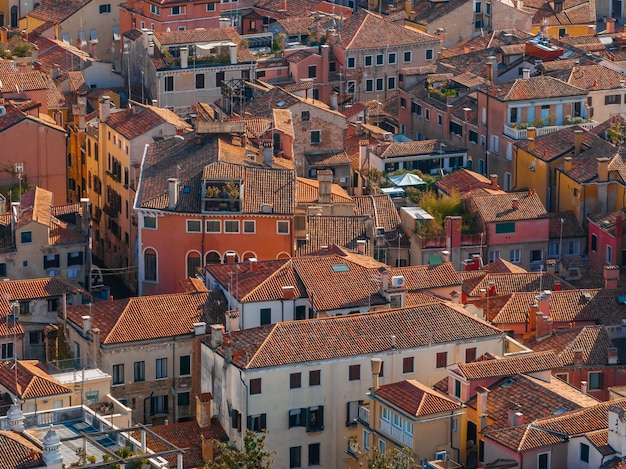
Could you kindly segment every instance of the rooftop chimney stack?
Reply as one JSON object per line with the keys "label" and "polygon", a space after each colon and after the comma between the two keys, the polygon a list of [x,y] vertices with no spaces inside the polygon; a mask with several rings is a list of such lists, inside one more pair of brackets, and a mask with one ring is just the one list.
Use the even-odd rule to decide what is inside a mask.
{"label": "rooftop chimney stack", "polygon": [[372,358],[371,360],[372,382],[372,386],[371,390],[374,391],[379,388],[379,376],[381,371],[382,365],[382,360],[378,358]]}
{"label": "rooftop chimney stack", "polygon": [[620,272],[620,268],[616,265],[605,265],[603,271],[603,275],[605,283],[605,289],[609,289],[613,290],[618,288],[618,283]]}
{"label": "rooftop chimney stack", "polygon": [[587,394],[588,390],[588,382],[584,380],[580,382],[581,388],[580,388],[582,393],[585,394]]}
{"label": "rooftop chimney stack", "polygon": [[216,348],[222,344],[222,342],[224,331],[224,326],[220,324],[215,324],[210,326],[211,330],[211,347]]}
{"label": "rooftop chimney stack", "polygon": [[523,68],[522,71],[522,78],[525,79],[529,79],[530,77],[530,69],[526,68]]}
{"label": "rooftop chimney stack", "polygon": [[608,168],[609,158],[607,157],[600,157],[602,158],[597,158],[597,167],[598,181],[601,182],[608,181]]}
{"label": "rooftop chimney stack", "polygon": [[491,55],[487,57],[487,81],[493,84],[495,83],[495,79],[497,75],[497,59],[495,56]]}
{"label": "rooftop chimney stack", "polygon": [[99,100],[99,118],[100,122],[105,123],[108,119],[110,115],[110,96],[102,96]]}
{"label": "rooftop chimney stack", "polygon": [[266,165],[271,167],[273,164],[273,146],[272,142],[263,142],[262,146],[263,156],[263,163]]}
{"label": "rooftop chimney stack", "polygon": [[568,157],[570,156],[564,158],[564,172],[567,173],[571,171],[572,169],[573,164],[573,160],[572,157]]}
{"label": "rooftop chimney stack", "polygon": [[332,203],[331,191],[333,174],[331,170],[319,170],[317,174],[319,186],[318,197],[318,203],[328,205]]}
{"label": "rooftop chimney stack", "polygon": [[338,101],[337,103],[338,97],[337,93],[333,91],[331,94],[330,101],[330,109],[332,110],[336,110],[338,106]]}
{"label": "rooftop chimney stack", "polygon": [[168,199],[169,197],[168,209],[172,211],[176,209],[178,201],[178,193],[179,179],[175,178],[168,178]]}
{"label": "rooftop chimney stack", "polygon": [[180,48],[180,63],[181,69],[185,69],[188,68],[189,54],[189,48],[186,46]]}
{"label": "rooftop chimney stack", "polygon": [[613,365],[618,363],[619,362],[618,355],[618,348],[616,347],[608,347],[607,350],[607,362],[609,365]]}
{"label": "rooftop chimney stack", "polygon": [[91,316],[87,315],[83,316],[82,315],[83,325],[83,335],[86,336],[90,333],[91,329]]}
{"label": "rooftop chimney stack", "polygon": [[512,209],[515,210],[519,209],[519,197],[518,199],[517,197],[512,199]]}
{"label": "rooftop chimney stack", "polygon": [[580,154],[582,148],[583,134],[584,132],[581,130],[575,130],[574,133],[574,155],[577,156]]}
{"label": "rooftop chimney stack", "polygon": [[237,45],[232,43],[229,47],[229,53],[230,63],[232,64],[236,64],[238,63],[237,52]]}
{"label": "rooftop chimney stack", "polygon": [[206,334],[206,322],[198,322],[193,324],[194,334],[194,336],[202,336]]}
{"label": "rooftop chimney stack", "polygon": [[367,241],[365,240],[357,240],[357,250],[358,254],[365,255],[366,253],[366,245]]}
{"label": "rooftop chimney stack", "polygon": [[534,152],[536,148],[536,144],[535,139],[536,138],[530,137],[527,139],[528,145],[528,151],[532,153],[533,152]]}
{"label": "rooftop chimney stack", "polygon": [[499,189],[498,180],[498,175],[496,174],[491,174],[490,177],[490,188],[492,189],[497,190]]}

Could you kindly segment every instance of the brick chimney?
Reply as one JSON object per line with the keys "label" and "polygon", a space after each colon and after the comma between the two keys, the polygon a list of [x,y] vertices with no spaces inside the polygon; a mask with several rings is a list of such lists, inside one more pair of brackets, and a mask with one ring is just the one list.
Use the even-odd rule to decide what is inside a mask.
{"label": "brick chimney", "polygon": [[486,388],[482,386],[478,386],[476,389],[477,395],[477,409],[479,417],[487,416],[488,414],[487,406],[488,402],[488,395],[490,391]]}
{"label": "brick chimney", "polygon": [[574,354],[573,363],[575,366],[579,366],[583,364],[583,351],[581,350],[576,350],[572,353]]}
{"label": "brick chimney", "polygon": [[605,265],[603,271],[603,275],[605,283],[605,289],[617,289],[618,285],[619,275],[620,271],[619,266],[615,265]]}
{"label": "brick chimney", "polygon": [[618,348],[616,347],[608,347],[607,350],[607,362],[609,365],[613,365],[618,363],[619,362],[618,355]]}
{"label": "brick chimney", "polygon": [[211,417],[211,404],[212,396],[209,392],[199,394],[195,397],[196,403],[196,420],[198,425],[202,428],[204,428],[210,425]]}
{"label": "brick chimney", "polygon": [[549,290],[543,290],[545,291],[536,297],[539,310],[541,312],[546,316],[549,317],[551,316],[550,310],[551,302],[551,298],[552,292]]}
{"label": "brick chimney", "polygon": [[608,17],[606,21],[606,26],[605,33],[610,34],[615,32],[615,25],[616,21],[614,18],[610,17]]}
{"label": "brick chimney", "polygon": [[551,335],[553,331],[553,319],[547,316],[540,312],[536,313],[536,333],[535,335],[537,339],[540,339]]}
{"label": "brick chimney", "polygon": [[574,133],[574,155],[577,156],[580,154],[582,148],[583,134],[584,132],[581,130],[575,130]]}
{"label": "brick chimney", "polygon": [[232,252],[227,252],[226,255],[226,264],[235,264],[236,257],[236,253]]}
{"label": "brick chimney", "polygon": [[533,140],[536,139],[536,127],[532,126],[527,128],[527,139],[531,139],[532,138]]}
{"label": "brick chimney", "polygon": [[512,209],[515,210],[519,209],[519,198],[516,197],[512,199]]}
{"label": "brick chimney", "polygon": [[168,207],[169,210],[175,210],[177,206],[178,201],[178,197],[179,179],[175,178],[169,178],[168,181],[168,200],[169,198]]}
{"label": "brick chimney", "polygon": [[331,170],[319,170],[317,173],[318,182],[319,184],[318,199],[318,203],[327,205],[332,203],[331,191],[332,185],[333,174]]}
{"label": "brick chimney", "polygon": [[293,286],[283,286],[282,289],[282,295],[284,299],[292,299],[296,297],[295,291],[295,287]]}
{"label": "brick chimney", "polygon": [[597,158],[597,169],[598,181],[601,182],[608,181],[608,168],[609,158],[607,157],[600,157],[602,158]]}
{"label": "brick chimney", "polygon": [[573,166],[573,161],[572,157],[568,157],[570,156],[564,158],[564,172],[566,172],[566,173],[571,171]]}
{"label": "brick chimney", "polygon": [[531,153],[535,152],[536,146],[535,138],[531,137],[530,137],[527,139],[528,143],[528,151]]}
{"label": "brick chimney", "polygon": [[534,303],[530,305],[529,312],[529,332],[532,332],[536,330],[537,318],[537,314],[539,311],[539,307],[537,303]]}

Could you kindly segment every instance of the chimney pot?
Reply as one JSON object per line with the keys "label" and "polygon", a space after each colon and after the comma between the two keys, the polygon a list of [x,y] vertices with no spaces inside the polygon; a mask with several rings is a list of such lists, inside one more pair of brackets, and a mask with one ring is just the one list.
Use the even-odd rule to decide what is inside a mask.
{"label": "chimney pot", "polygon": [[515,210],[519,209],[519,199],[517,198],[513,198],[512,201],[512,209]]}
{"label": "chimney pot", "polygon": [[580,382],[581,386],[581,391],[583,394],[587,394],[588,388],[588,382],[584,380]]}
{"label": "chimney pot", "polygon": [[566,173],[572,170],[573,162],[573,161],[572,157],[569,156],[564,158],[564,170]]}
{"label": "chimney pot", "polygon": [[498,175],[496,174],[491,174],[490,177],[490,186],[491,188],[496,190],[499,189],[498,180]]}
{"label": "chimney pot", "polygon": [[382,360],[378,358],[372,358],[370,362],[371,363],[372,381],[372,388],[370,389],[374,390],[378,389],[378,381],[380,373],[382,366]]}
{"label": "chimney pot", "polygon": [[175,178],[168,178],[168,196],[169,200],[168,207],[169,210],[175,210],[177,206],[178,200],[178,193],[179,179]]}

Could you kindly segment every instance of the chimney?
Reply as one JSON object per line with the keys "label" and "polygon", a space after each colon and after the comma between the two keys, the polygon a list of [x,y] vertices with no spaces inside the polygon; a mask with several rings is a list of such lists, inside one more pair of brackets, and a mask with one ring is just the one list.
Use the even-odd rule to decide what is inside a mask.
{"label": "chimney", "polygon": [[536,297],[540,313],[541,311],[546,317],[551,317],[550,310],[551,302],[551,298],[552,292],[549,290],[543,290],[545,291]]}
{"label": "chimney", "polygon": [[487,81],[491,83],[491,84],[495,83],[495,79],[497,74],[497,57],[491,55],[487,57],[487,78],[486,76]]}
{"label": "chimney", "polygon": [[487,406],[488,402],[488,395],[490,391],[486,388],[482,386],[478,386],[476,389],[477,403],[477,409],[479,417],[487,416],[488,414]]}
{"label": "chimney", "polygon": [[450,251],[446,250],[442,250],[441,253],[442,258],[443,262],[450,262]]}
{"label": "chimney", "polygon": [[608,347],[607,350],[607,362],[609,365],[613,365],[618,363],[618,351],[617,347]]}
{"label": "chimney", "polygon": [[567,173],[571,171],[572,169],[573,164],[573,160],[572,157],[568,157],[570,156],[564,158],[564,172]]}
{"label": "chimney", "polygon": [[583,351],[581,350],[576,350],[572,353],[574,354],[573,363],[575,366],[579,366],[583,364]]}
{"label": "chimney", "polygon": [[200,435],[201,439],[202,455],[202,459],[205,464],[213,463],[214,458],[214,446],[212,437],[206,438],[202,435]]}
{"label": "chimney", "polygon": [[15,403],[9,407],[7,412],[6,417],[7,430],[18,432],[24,431],[24,422],[25,418],[22,410],[19,404]]}
{"label": "chimney", "polygon": [[360,135],[362,134],[362,121],[356,121],[355,124],[355,135],[359,136]]}
{"label": "chimney", "polygon": [[83,326],[82,330],[84,336],[87,336],[91,330],[91,316],[87,315],[81,317],[83,322]]}
{"label": "chimney", "polygon": [[206,322],[198,322],[193,324],[194,334],[194,336],[202,336],[206,334]]}
{"label": "chimney", "polygon": [[619,266],[615,265],[605,265],[603,271],[603,275],[605,284],[604,288],[613,290],[618,288],[618,283],[620,272]]}
{"label": "chimney", "polygon": [[535,151],[536,147],[535,138],[531,137],[527,139],[528,145],[528,150],[531,154],[532,153]]}
{"label": "chimney", "polygon": [[55,431],[53,425],[50,425],[49,429],[43,438],[43,455],[42,457],[45,467],[52,469],[60,468],[64,466],[63,461],[63,456],[61,450],[61,440]]}
{"label": "chimney", "polygon": [[102,96],[99,100],[99,118],[100,122],[104,123],[108,120],[110,113],[110,97],[108,96]]}
{"label": "chimney", "polygon": [[[445,219],[446,241],[447,255],[445,262],[450,262],[450,250],[454,248],[460,248],[461,244],[461,237],[462,217],[458,216],[447,216]],[[441,253],[445,256],[444,252]]]}
{"label": "chimney", "polygon": [[[557,259],[548,259],[546,262],[546,272],[549,274],[557,275],[556,274]],[[555,291],[557,290],[556,285],[557,282],[559,283],[559,290],[560,288],[560,282],[555,281],[555,285],[554,289]]]}
{"label": "chimney", "polygon": [[495,283],[492,281],[491,280],[488,284],[488,296],[491,297],[496,296],[496,290]]}
{"label": "chimney", "polygon": [[224,332],[224,326],[220,324],[215,324],[210,326],[211,330],[211,340],[210,344],[211,348],[216,348],[222,344],[222,340]]}
{"label": "chimney", "polygon": [[358,254],[365,255],[366,253],[366,245],[367,241],[365,240],[357,240],[357,250]]}
{"label": "chimney", "polygon": [[536,139],[536,127],[528,127],[527,130],[527,137],[528,139],[533,138],[531,139]]}
{"label": "chimney", "polygon": [[601,182],[608,181],[608,168],[609,158],[607,157],[600,157],[602,158],[597,158],[597,162],[598,168],[597,166],[598,181]]}
{"label": "chimney", "polygon": [[236,253],[232,252],[227,252],[226,255],[226,264],[235,264]]}
{"label": "chimney", "polygon": [[223,334],[223,339],[224,357],[227,363],[230,363],[232,360],[232,347],[233,343],[230,334]]}
{"label": "chimney", "polygon": [[527,332],[532,332],[536,330],[537,324],[537,314],[539,311],[539,307],[537,303],[534,303],[530,305],[529,312],[529,331]]}
{"label": "chimney", "polygon": [[526,68],[523,68],[522,71],[522,77],[523,79],[527,79],[530,78],[530,69]]}
{"label": "chimney", "polygon": [[561,282],[559,280],[555,280],[554,283],[554,288],[553,286],[555,292],[561,291]]}
{"label": "chimney", "polygon": [[498,175],[496,174],[491,174],[490,177],[490,188],[494,189],[495,190],[499,189],[498,180]]}
{"label": "chimney", "polygon": [[196,420],[199,427],[204,428],[208,427],[210,425],[211,415],[211,404],[212,396],[209,392],[199,394],[195,397],[196,403]]}
{"label": "chimney", "polygon": [[155,47],[153,39],[148,42],[147,52],[150,57],[154,56],[154,51]]}
{"label": "chimney", "polygon": [[535,337],[538,339],[551,335],[553,331],[553,319],[547,316],[541,312],[537,312],[536,315],[536,330]]}
{"label": "chimney", "polygon": [[579,155],[582,148],[583,132],[582,130],[575,130],[574,133],[574,155],[577,156]]}
{"label": "chimney", "polygon": [[388,270],[384,267],[380,267],[378,270],[379,273],[381,278],[380,288],[380,292],[383,297],[385,293],[388,289],[389,283],[389,274]]}
{"label": "chimney", "polygon": [[268,166],[273,166],[273,146],[272,142],[267,142],[267,141],[262,143],[263,159],[263,163]]}
{"label": "chimney", "polygon": [[378,383],[380,373],[382,365],[382,360],[378,358],[372,358],[370,362],[371,363],[372,381],[372,386],[370,390],[373,391],[377,390],[379,388]]}
{"label": "chimney", "polygon": [[236,64],[238,63],[237,52],[237,45],[232,43],[229,47],[230,64]]}
{"label": "chimney", "polygon": [[512,209],[515,210],[519,209],[519,198],[516,197],[512,199]]}
{"label": "chimney", "polygon": [[483,288],[479,290],[480,299],[481,298],[486,298],[487,296],[487,290]]}
{"label": "chimney", "polygon": [[462,107],[463,113],[463,120],[466,122],[470,121],[469,120],[469,114],[472,110],[472,109],[468,107],[464,107],[463,109]]}
{"label": "chimney", "polygon": [[336,110],[338,106],[337,101],[338,97],[337,93],[333,91],[331,94],[330,101],[330,109],[332,110]]}
{"label": "chimney", "polygon": [[331,191],[333,175],[332,170],[319,170],[317,174],[319,186],[318,195],[318,203],[323,204],[332,204]]}
{"label": "chimney", "polygon": [[91,332],[93,341],[93,355],[94,365],[96,368],[99,364],[97,361],[97,357],[99,356],[100,350],[100,334],[101,332],[99,328],[93,328]]}
{"label": "chimney", "polygon": [[176,209],[178,201],[178,193],[179,179],[175,178],[168,178],[168,196],[169,198],[168,209],[172,211]]}
{"label": "chimney", "polygon": [[616,21],[615,18],[609,17],[608,19],[607,17],[606,26],[605,33],[606,33],[610,34],[615,32],[615,25]]}
{"label": "chimney", "polygon": [[322,61],[321,82],[326,84],[329,80],[329,62],[330,46],[327,44],[325,44],[320,47],[321,51]]}
{"label": "chimney", "polygon": [[460,293],[454,290],[450,293],[451,298],[451,302],[454,304],[461,304],[462,300],[462,297]]}
{"label": "chimney", "polygon": [[360,140],[359,142],[360,156],[360,162],[361,168],[365,168],[369,166],[368,151],[369,140]]}
{"label": "chimney", "polygon": [[282,286],[282,295],[283,299],[292,299],[296,297],[295,291],[295,287],[291,285],[287,286]]}
{"label": "chimney", "polygon": [[189,50],[187,46],[185,46],[180,48],[180,63],[181,69],[184,69],[188,68]]}
{"label": "chimney", "polygon": [[583,394],[587,394],[588,390],[588,382],[584,380],[583,379],[580,383],[581,387],[580,389]]}

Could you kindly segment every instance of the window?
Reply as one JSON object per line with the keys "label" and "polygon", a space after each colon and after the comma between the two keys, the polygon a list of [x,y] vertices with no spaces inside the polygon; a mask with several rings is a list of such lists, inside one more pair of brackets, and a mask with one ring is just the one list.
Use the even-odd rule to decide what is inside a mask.
{"label": "window", "polygon": [[302,320],[306,319],[306,306],[304,305],[299,305],[301,306],[296,306],[295,311],[295,320]]}
{"label": "window", "polygon": [[221,84],[225,77],[225,72],[217,72],[215,75],[215,80],[216,86],[221,86]]}
{"label": "window", "polygon": [[531,250],[530,255],[530,262],[541,262],[542,258],[542,250]]}
{"label": "window", "polygon": [[611,246],[607,244],[606,247],[606,253],[605,264],[610,265],[612,264],[612,246]]}
{"label": "window", "polygon": [[302,111],[301,114],[301,120],[304,121],[309,121],[310,117],[310,112],[308,111]]}
{"label": "window", "polygon": [[231,416],[231,428],[236,429],[241,433],[242,427],[241,417],[241,413],[237,410],[236,409],[232,409]]}
{"label": "window", "polygon": [[184,356],[181,356],[179,359],[180,376],[186,376],[191,374],[190,364],[191,365],[189,354]]}
{"label": "window", "polygon": [[211,11],[215,11],[215,3],[207,3],[206,6],[206,10],[207,12]]}
{"label": "window", "polygon": [[32,232],[30,231],[23,231],[25,232],[21,232],[20,236],[21,240],[21,243],[24,244],[32,243]]}
{"label": "window", "polygon": [[151,229],[157,229],[157,221],[156,217],[144,216],[143,221],[144,219],[144,228]]}
{"label": "window", "polygon": [[266,429],[266,414],[260,414],[258,415],[248,416],[247,421],[247,426],[250,431],[260,432]]}
{"label": "window", "polygon": [[156,251],[151,249],[147,249],[144,253],[144,279],[148,281],[157,282],[157,256]]}
{"label": "window", "polygon": [[434,54],[434,53],[433,49],[427,49],[425,52],[425,59],[428,60],[433,60]]}
{"label": "window", "polygon": [[312,370],[310,371],[309,372],[309,386],[316,386],[321,384],[321,371],[319,370]]}
{"label": "window", "polygon": [[494,250],[489,252],[489,263],[494,262],[498,259],[500,258],[500,254],[498,250]]}
{"label": "window", "polygon": [[382,54],[377,54],[376,57],[376,65],[384,65],[384,55]]}
{"label": "window", "polygon": [[150,13],[158,16],[159,14],[160,16],[160,7],[159,7],[155,5],[151,4],[150,7]]}
{"label": "window", "polygon": [[496,224],[495,231],[497,234],[514,233],[515,233],[515,222],[507,222],[503,223],[500,223]]}
{"label": "window", "polygon": [[458,380],[454,380],[454,397],[460,399],[461,395],[461,382]]}
{"label": "window", "polygon": [[204,89],[205,87],[205,74],[203,73],[199,73],[195,75],[195,88],[198,89]]}
{"label": "window", "polygon": [[412,54],[411,51],[404,51],[403,56],[403,60],[406,64],[406,62],[411,62],[412,58]]}
{"label": "window", "polygon": [[603,373],[601,372],[589,372],[588,376],[589,390],[601,390],[604,388],[604,384]]}
{"label": "window", "polygon": [[376,91],[382,91],[384,88],[384,79],[382,78],[377,78],[376,81]]}
{"label": "window", "polygon": [[465,352],[465,363],[470,363],[475,361],[477,356],[477,348],[475,347],[470,347],[472,348],[467,348]]}
{"label": "window", "polygon": [[430,119],[430,109],[425,109],[425,118],[428,122]]}
{"label": "window", "polygon": [[289,221],[277,221],[277,233],[280,234],[289,234]]}
{"label": "window", "polygon": [[13,358],[14,356],[13,343],[5,343],[1,345],[0,359],[4,360]]}
{"label": "window", "polygon": [[378,441],[379,450],[382,455],[386,454],[386,443],[384,440],[380,439]]}
{"label": "window", "polygon": [[370,449],[370,432],[366,430],[363,430],[363,449],[367,451],[368,450]]}
{"label": "window", "polygon": [[256,230],[255,229],[255,221],[253,220],[246,220],[244,221],[243,222],[243,233],[250,234],[254,234]]}
{"label": "window", "polygon": [[178,406],[189,406],[190,402],[190,393],[188,392],[178,392],[177,397],[177,402]]}
{"label": "window", "polygon": [[321,131],[319,130],[312,130],[310,133],[310,143],[313,145],[320,144],[321,142]]}
{"label": "window", "polygon": [[355,68],[356,66],[356,62],[354,57],[348,57],[347,60],[347,67],[350,68]]}
{"label": "window", "polygon": [[395,308],[401,308],[402,306],[402,295],[390,295],[390,308],[394,309]]}
{"label": "window", "polygon": [[298,446],[294,447],[290,447],[289,452],[289,467],[292,468],[300,468],[301,466],[301,446]]}
{"label": "window", "polygon": [[83,263],[83,253],[81,252],[69,252],[67,256],[67,266],[80,265],[84,264]]}
{"label": "window", "polygon": [[449,128],[450,132],[456,135],[461,136],[463,135],[463,129],[462,125],[458,123],[453,121],[449,121]]}
{"label": "window", "polygon": [[419,104],[417,104],[415,110],[415,114],[416,112],[417,116],[422,116],[422,106]]}
{"label": "window", "polygon": [[201,255],[197,252],[188,252],[186,263],[187,271],[186,273],[187,277],[194,277],[197,273],[201,265]]}
{"label": "window", "polygon": [[412,373],[414,370],[414,357],[404,357],[403,360],[403,373]]}
{"label": "window", "polygon": [[490,135],[490,137],[489,150],[496,153],[499,151],[499,137],[495,135]]}
{"label": "window", "polygon": [[320,443],[309,444],[308,451],[308,465],[311,466],[320,465],[321,446]]}
{"label": "window", "polygon": [[360,365],[350,365],[349,368],[349,380],[352,381],[356,380],[360,380]]}
{"label": "window", "polygon": [[550,453],[539,453],[537,457],[537,469],[550,469]]}
{"label": "window", "polygon": [[171,9],[171,15],[174,16],[182,14],[184,14],[185,10],[184,7],[178,6],[173,6]]}
{"label": "window", "polygon": [[163,414],[167,414],[169,412],[168,405],[168,395],[162,396],[152,396],[150,401],[151,407],[151,415]]}
{"label": "window", "polygon": [[307,415],[307,432],[315,432],[320,431],[324,429],[323,422],[323,406],[316,406],[314,407],[309,407]]}
{"label": "window", "polygon": [[520,249],[514,249],[510,250],[510,262],[514,263],[518,263],[521,261],[520,256]]}
{"label": "window", "polygon": [[104,4],[99,6],[99,12],[100,14],[109,13],[111,12],[111,5],[109,4]]}
{"label": "window", "polygon": [[621,104],[621,95],[609,95],[605,96],[605,105],[620,104]]}
{"label": "window", "polygon": [[591,239],[591,249],[593,252],[597,252],[597,242],[598,238],[596,234],[592,234]]}
{"label": "window", "polygon": [[400,100],[400,104],[403,109],[406,109],[406,99],[401,97]]}
{"label": "window", "polygon": [[388,56],[388,64],[395,64],[396,62],[396,53],[389,53]]}
{"label": "window", "polygon": [[349,94],[355,94],[356,86],[356,82],[354,81],[348,81],[347,84],[346,93]]}
{"label": "window", "polygon": [[362,400],[357,401],[351,401],[347,402],[346,426],[350,427],[352,426],[356,426],[358,417],[359,406],[363,404]]}
{"label": "window", "polygon": [[308,78],[316,78],[317,74],[316,73],[316,65],[312,65],[308,67]]}
{"label": "window", "polygon": [[174,77],[172,76],[166,76],[164,79],[164,91],[166,92],[170,92],[174,91]]}
{"label": "window", "polygon": [[201,220],[187,220],[186,222],[186,226],[187,232],[201,232]]}
{"label": "window", "polygon": [[134,382],[141,382],[145,381],[145,362],[143,361],[137,361],[139,362],[134,362]]}
{"label": "window", "polygon": [[253,378],[255,379],[251,379],[249,384],[250,394],[251,395],[261,394],[262,390],[262,379],[260,378]]}
{"label": "window", "polygon": [[167,358],[158,358],[160,359],[156,359],[156,371],[155,375],[156,379],[160,379],[167,378]]}
{"label": "window", "polygon": [[[205,227],[205,232],[208,233],[220,233],[221,231],[221,221],[219,220],[206,220]],[[245,227],[245,223],[244,221],[244,225]]]}
{"label": "window", "polygon": [[442,126],[442,116],[443,115],[439,114],[437,116],[437,122],[439,126]]}
{"label": "window", "polygon": [[388,89],[391,90],[395,89],[396,87],[395,82],[396,84],[396,78],[394,77],[388,77]]}
{"label": "window", "polygon": [[580,443],[580,461],[582,462],[589,463],[589,449],[590,449],[588,445],[584,443]]}
{"label": "window", "polygon": [[224,220],[224,233],[239,233],[239,220]]}
{"label": "window", "polygon": [[306,408],[300,408],[298,409],[290,409],[289,412],[289,425],[288,423],[289,428],[298,427],[306,427],[306,420],[308,409]]}
{"label": "window", "polygon": [[[30,314],[30,302],[28,301],[22,301],[19,303],[20,309],[19,314],[22,315]],[[33,336],[31,334],[30,340],[31,338],[30,343],[34,343],[33,339],[32,341]]]}
{"label": "window", "polygon": [[260,321],[261,325],[271,324],[271,308],[264,308],[260,310]]}
{"label": "window", "polygon": [[112,376],[112,384],[115,385],[119,385],[124,384],[124,364],[115,364],[117,365],[113,365]]}
{"label": "window", "polygon": [[58,299],[54,298],[47,300],[47,311],[52,312],[56,312],[58,308]]}
{"label": "window", "polygon": [[481,13],[481,2],[476,2],[475,5],[475,9],[474,7],[475,13]]}
{"label": "window", "polygon": [[364,62],[365,66],[370,67],[368,66],[372,66],[373,62],[373,56],[369,55],[367,55],[366,57],[365,55]]}
{"label": "window", "polygon": [[60,255],[58,254],[52,254],[50,255],[45,255],[43,258],[43,265],[44,269],[56,268],[60,267]]}
{"label": "window", "polygon": [[436,367],[439,368],[445,368],[447,365],[447,352],[439,352],[441,353],[437,353],[436,360]]}
{"label": "window", "polygon": [[290,389],[302,388],[301,387],[301,380],[302,382],[301,373],[299,372],[297,373],[291,373],[290,376]]}

